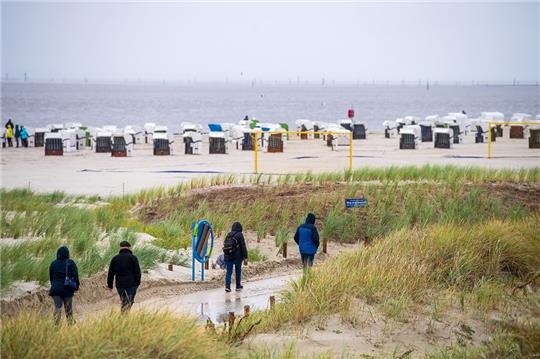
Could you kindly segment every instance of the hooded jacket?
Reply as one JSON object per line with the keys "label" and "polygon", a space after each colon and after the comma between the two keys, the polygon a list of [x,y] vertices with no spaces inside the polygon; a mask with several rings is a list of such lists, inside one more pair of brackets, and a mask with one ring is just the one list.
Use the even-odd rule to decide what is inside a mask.
{"label": "hooded jacket", "polygon": [[[59,296],[65,298],[74,296],[74,291],[78,290],[80,285],[77,266],[73,260],[69,259],[69,249],[63,245],[57,251],[56,255],[57,259],[52,262],[49,268],[49,278],[51,283],[51,287],[49,291],[49,296]],[[66,275],[66,266],[69,277],[73,279],[77,283],[77,287],[75,290],[64,286]]]}
{"label": "hooded jacket", "polygon": [[236,240],[238,242],[238,246],[235,252],[231,255],[225,255],[225,261],[241,261],[248,258],[248,253],[244,237],[242,231],[243,230],[242,226],[239,222],[235,222],[232,226],[231,231],[227,236],[233,236]]}
{"label": "hooded jacket", "polygon": [[128,248],[121,248],[118,254],[110,262],[107,281],[107,286],[112,289],[114,279],[116,276],[115,284],[117,288],[127,288],[138,287],[141,282],[141,272],[138,260],[136,256],[132,254],[132,251]]}
{"label": "hooded jacket", "polygon": [[304,224],[303,224],[298,227],[294,237],[294,241],[299,245],[299,249],[300,253],[305,254],[315,254],[319,246],[319,235],[317,229],[314,224],[316,219],[314,214],[309,213]]}
{"label": "hooded jacket", "polygon": [[23,127],[25,126],[21,127],[20,133],[20,137],[22,140],[26,140],[28,137],[28,133],[25,127]]}

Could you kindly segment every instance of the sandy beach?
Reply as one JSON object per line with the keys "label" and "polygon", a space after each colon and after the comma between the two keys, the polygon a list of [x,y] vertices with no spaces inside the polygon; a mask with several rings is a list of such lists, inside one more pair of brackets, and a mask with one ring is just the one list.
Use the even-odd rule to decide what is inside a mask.
{"label": "sandy beach", "polygon": [[[134,192],[146,188],[162,186],[171,186],[195,177],[222,174],[251,175],[254,171],[254,153],[229,147],[229,155],[208,154],[208,141],[204,141],[200,155],[184,155],[181,136],[174,141],[174,154],[170,156],[153,156],[151,144],[136,144],[133,157],[116,158],[104,153],[94,153],[88,148],[77,152],[65,153],[63,157],[45,156],[43,148],[13,149],[1,149],[2,188],[29,188],[41,192],[58,190],[73,194],[99,195],[103,196]],[[353,169],[396,165],[419,165],[426,164],[472,166],[489,168],[528,168],[540,166],[540,150],[528,148],[527,139],[498,138],[492,145],[492,158],[487,160],[487,144],[474,144],[474,136],[464,136],[464,143],[456,145],[451,149],[433,149],[433,143],[421,143],[417,150],[398,150],[398,138],[386,139],[379,133],[370,133],[367,140],[354,140],[353,145]],[[345,170],[348,165],[348,147],[342,147],[333,152],[322,140],[301,140],[292,136],[285,146],[284,153],[259,153],[259,173],[270,174],[283,174],[310,171],[314,173]]]}

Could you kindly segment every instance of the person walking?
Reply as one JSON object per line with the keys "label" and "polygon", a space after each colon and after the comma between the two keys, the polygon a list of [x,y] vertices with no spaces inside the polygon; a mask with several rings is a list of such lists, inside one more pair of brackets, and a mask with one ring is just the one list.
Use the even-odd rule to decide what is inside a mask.
{"label": "person walking", "polygon": [[8,144],[8,147],[13,147],[14,128],[11,119],[9,119],[5,126],[6,130],[6,136]]}
{"label": "person walking", "polygon": [[[28,148],[28,138],[29,136],[27,131],[25,127],[21,125],[20,135],[23,147]],[[18,146],[18,141],[17,143],[17,148]]]}
{"label": "person walking", "polygon": [[242,226],[239,222],[235,222],[232,226],[231,230],[227,235],[224,241],[223,249],[226,268],[225,285],[225,292],[231,292],[231,280],[233,268],[234,266],[236,283],[236,291],[240,291],[244,288],[241,284],[241,274],[242,262],[248,258],[248,253],[244,237],[242,231],[243,230]]}
{"label": "person walking", "polygon": [[129,311],[134,302],[135,296],[138,288],[141,282],[141,271],[137,257],[132,253],[130,243],[126,241],[122,241],[120,244],[120,248],[119,253],[111,260],[108,271],[107,284],[108,288],[112,291],[113,287],[113,281],[115,281],[116,288],[121,301],[121,309],[123,313]]}
{"label": "person walking", "polygon": [[57,250],[56,259],[51,264],[49,268],[49,276],[51,287],[48,294],[53,298],[55,308],[54,313],[54,320],[57,325],[60,322],[62,307],[64,307],[66,318],[69,324],[74,324],[73,313],[73,300],[74,292],[78,290],[80,285],[77,266],[74,261],[70,258],[69,250],[66,246],[62,246]]}
{"label": "person walking", "polygon": [[304,224],[303,224],[298,227],[294,237],[294,241],[298,244],[301,257],[302,263],[304,267],[311,267],[314,261],[315,255],[319,246],[319,234],[315,225],[316,218],[313,213],[309,213]]}
{"label": "person walking", "polygon": [[15,125],[14,138],[15,138],[16,148],[19,148],[19,141],[21,136],[21,132],[19,128],[19,125]]}

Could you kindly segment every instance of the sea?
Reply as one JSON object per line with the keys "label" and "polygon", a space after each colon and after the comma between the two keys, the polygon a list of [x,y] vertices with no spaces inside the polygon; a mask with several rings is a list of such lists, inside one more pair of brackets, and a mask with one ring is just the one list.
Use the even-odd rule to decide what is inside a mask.
{"label": "sea", "polygon": [[355,119],[367,122],[368,129],[381,130],[383,121],[410,115],[424,117],[428,115],[465,111],[472,119],[484,111],[501,112],[509,119],[513,113],[522,112],[535,116],[540,113],[540,87],[536,85],[418,85],[386,85],[382,84],[336,85],[267,85],[194,83],[190,84],[158,83],[59,83],[3,82],[1,86],[1,119],[4,124],[10,117],[14,123],[32,128],[54,123],[80,122],[87,126],[115,125],[121,127],[128,125],[142,125],[149,122],[167,126],[174,132],[179,132],[181,122],[192,122],[202,124],[225,122],[237,122],[247,116],[265,122],[294,124],[296,119],[306,119],[333,122],[347,117],[347,110],[352,107],[355,111]]}

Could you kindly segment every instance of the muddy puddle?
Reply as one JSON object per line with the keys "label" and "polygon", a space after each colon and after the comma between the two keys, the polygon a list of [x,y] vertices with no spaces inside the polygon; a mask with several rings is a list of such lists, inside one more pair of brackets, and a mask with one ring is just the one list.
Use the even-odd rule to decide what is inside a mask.
{"label": "muddy puddle", "polygon": [[242,316],[245,305],[249,305],[251,311],[269,308],[269,297],[274,294],[279,302],[279,293],[288,287],[289,282],[298,276],[289,274],[275,277],[243,283],[244,289],[238,293],[234,289],[234,283],[230,293],[225,292],[224,287],[164,298],[153,298],[139,302],[139,307],[147,309],[165,309],[175,312],[185,314],[195,315],[203,322],[210,318],[215,323],[221,323],[225,321],[229,312],[234,312],[238,316]]}

